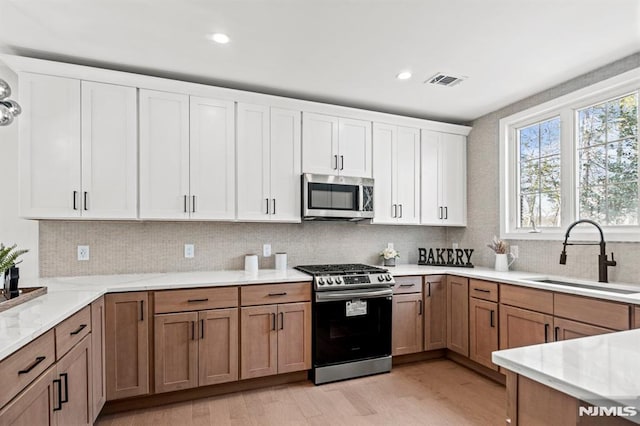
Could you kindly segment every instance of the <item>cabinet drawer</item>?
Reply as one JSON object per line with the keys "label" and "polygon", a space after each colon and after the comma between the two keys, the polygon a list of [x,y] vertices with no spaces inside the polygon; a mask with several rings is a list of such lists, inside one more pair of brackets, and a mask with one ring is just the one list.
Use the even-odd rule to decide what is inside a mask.
{"label": "cabinet drawer", "polygon": [[61,359],[69,350],[83,339],[91,330],[91,320],[90,307],[87,306],[55,327],[55,336],[56,360]]}
{"label": "cabinet drawer", "polygon": [[485,281],[470,279],[469,286],[469,293],[470,297],[496,302],[498,302],[498,284],[494,282]]}
{"label": "cabinet drawer", "polygon": [[158,291],[154,293],[154,300],[155,304],[154,313],[168,313],[225,308],[238,307],[238,287],[219,287],[217,288],[207,288]]}
{"label": "cabinet drawer", "polygon": [[241,287],[241,300],[242,306],[262,305],[279,303],[300,302],[311,301],[311,284],[307,282],[301,283],[274,284],[264,285],[250,285]]}
{"label": "cabinet drawer", "polygon": [[411,276],[409,277],[395,277],[395,281],[396,283],[393,288],[393,293],[395,294],[416,293],[420,293],[422,290],[422,276]]}
{"label": "cabinet drawer", "polygon": [[2,385],[2,392],[0,392],[0,408],[8,402],[50,366],[55,362],[55,344],[54,331],[51,330],[17,351],[1,362],[0,363],[0,382]]}
{"label": "cabinet drawer", "polygon": [[618,330],[628,330],[630,327],[630,310],[628,305],[604,300],[565,294],[556,293],[554,296],[554,316],[571,319],[598,326]]}
{"label": "cabinet drawer", "polygon": [[548,291],[515,286],[505,284],[500,286],[500,301],[502,304],[514,306],[532,310],[549,314],[553,314],[553,293]]}

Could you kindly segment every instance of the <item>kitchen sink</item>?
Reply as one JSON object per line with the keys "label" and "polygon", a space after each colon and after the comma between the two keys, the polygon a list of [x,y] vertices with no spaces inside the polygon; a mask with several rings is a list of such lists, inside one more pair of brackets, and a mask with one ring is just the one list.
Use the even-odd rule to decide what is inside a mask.
{"label": "kitchen sink", "polygon": [[633,294],[640,293],[640,288],[635,290],[611,287],[604,285],[600,286],[574,282],[558,280],[546,278],[535,278],[526,280],[531,281],[542,283],[553,284],[587,289],[603,291],[622,294]]}

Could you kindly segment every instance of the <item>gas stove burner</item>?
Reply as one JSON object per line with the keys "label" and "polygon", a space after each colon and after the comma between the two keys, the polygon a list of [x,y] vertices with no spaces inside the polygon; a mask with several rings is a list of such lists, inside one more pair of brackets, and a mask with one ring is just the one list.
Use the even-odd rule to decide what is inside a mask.
{"label": "gas stove burner", "polygon": [[376,267],[364,264],[329,264],[325,265],[305,265],[297,266],[296,269],[314,276],[314,289],[317,291],[340,290],[355,288],[371,288],[388,287],[395,284],[393,277],[386,269]]}

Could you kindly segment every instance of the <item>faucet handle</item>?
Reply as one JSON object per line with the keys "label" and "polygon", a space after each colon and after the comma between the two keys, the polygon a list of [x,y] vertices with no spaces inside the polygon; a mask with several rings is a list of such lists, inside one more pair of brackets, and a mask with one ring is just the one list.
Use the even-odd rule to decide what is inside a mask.
{"label": "faucet handle", "polygon": [[617,264],[617,263],[614,258],[614,254],[615,253],[611,252],[611,260],[607,262],[609,266],[616,266]]}

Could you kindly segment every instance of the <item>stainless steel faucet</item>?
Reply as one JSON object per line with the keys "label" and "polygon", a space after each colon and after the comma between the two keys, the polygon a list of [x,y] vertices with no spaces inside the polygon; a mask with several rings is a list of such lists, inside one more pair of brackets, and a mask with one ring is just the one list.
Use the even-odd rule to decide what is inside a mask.
{"label": "stainless steel faucet", "polygon": [[[566,250],[566,246],[571,245],[600,245],[599,263],[598,261],[599,269],[599,282],[608,283],[608,266],[617,266],[617,262],[615,261],[613,251],[611,254],[611,260],[607,260],[606,247],[603,231],[599,224],[594,221],[587,219],[581,219],[571,224],[566,231],[562,252],[560,256],[560,264],[565,265],[567,257]],[[590,243],[586,242],[572,243],[567,243],[571,230],[580,223],[588,223],[594,225],[599,231],[601,239],[599,243]]]}

